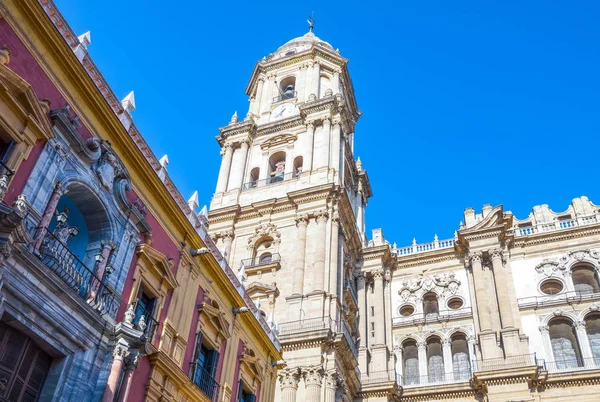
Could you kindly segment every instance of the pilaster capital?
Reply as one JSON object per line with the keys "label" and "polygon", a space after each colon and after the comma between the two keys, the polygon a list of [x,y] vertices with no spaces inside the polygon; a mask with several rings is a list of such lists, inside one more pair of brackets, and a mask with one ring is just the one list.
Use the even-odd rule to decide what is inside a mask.
{"label": "pilaster capital", "polygon": [[579,320],[574,322],[574,328],[581,330],[579,329],[585,330],[586,326],[586,322],[583,320]]}
{"label": "pilaster capital", "polygon": [[449,339],[445,339],[440,343],[442,343],[442,347],[445,348],[450,348],[451,346],[451,341]]}
{"label": "pilaster capital", "polygon": [[249,146],[250,141],[247,139],[243,139],[239,141],[241,149],[242,148],[246,148],[246,150]]}
{"label": "pilaster capital", "polygon": [[114,348],[112,355],[114,360],[124,360],[130,354],[129,349],[129,345],[128,345],[123,341],[118,341]]}
{"label": "pilaster capital", "polygon": [[333,73],[336,74],[340,74],[342,73],[342,69],[339,67],[337,67],[333,69]]}
{"label": "pilaster capital", "polygon": [[477,342],[477,340],[475,336],[471,335],[469,337],[468,335],[467,341],[469,345],[474,346]]}
{"label": "pilaster capital", "polygon": [[403,347],[400,345],[395,345],[393,348],[393,352],[396,357],[398,358],[402,355],[403,351]]}
{"label": "pilaster capital", "polygon": [[366,276],[364,272],[360,271],[354,273],[354,277],[356,281],[357,285],[361,285],[364,286],[366,282]]}
{"label": "pilaster capital", "polygon": [[549,326],[541,326],[540,325],[539,330],[542,334],[543,335],[547,335],[549,332]]}
{"label": "pilaster capital", "polygon": [[340,217],[338,212],[333,212],[332,215],[332,223],[336,225],[339,225],[340,221]]}
{"label": "pilaster capital", "polygon": [[478,251],[474,252],[469,253],[469,262],[470,264],[477,263],[481,263],[483,259],[483,257],[482,252]]}
{"label": "pilaster capital", "polygon": [[231,153],[233,150],[233,144],[230,142],[226,142],[228,143],[224,143],[220,152],[221,157],[227,153]]}
{"label": "pilaster capital", "polygon": [[372,274],[374,279],[384,278],[385,273],[383,269],[381,269],[379,270],[371,271]]}
{"label": "pilaster capital", "polygon": [[63,184],[62,182],[58,181],[57,181],[54,186],[54,187],[53,191],[58,194],[62,196],[63,195],[66,193],[67,193],[67,189]]}
{"label": "pilaster capital", "polygon": [[337,372],[333,371],[334,372],[327,372],[325,375],[325,387],[328,388],[333,389],[337,389],[339,386],[341,382],[341,378],[339,374]]}
{"label": "pilaster capital", "polygon": [[278,76],[274,73],[270,73],[266,76],[267,80],[271,81],[276,80],[274,79]]}
{"label": "pilaster capital", "polygon": [[302,226],[306,227],[308,223],[309,219],[309,218],[308,214],[297,214],[295,218],[296,224],[298,227]]}
{"label": "pilaster capital", "polygon": [[306,123],[307,130],[314,130],[315,122],[312,120],[308,121]]}
{"label": "pilaster capital", "polygon": [[419,351],[425,351],[427,345],[425,341],[418,341],[417,343],[417,347]]}
{"label": "pilaster capital", "polygon": [[278,375],[279,375],[280,386],[282,390],[286,388],[292,388],[295,390],[297,390],[301,375],[300,374],[300,370],[297,368],[293,368],[291,369],[287,369],[279,371]]}
{"label": "pilaster capital", "polygon": [[314,366],[302,369],[302,372],[306,386],[321,386],[323,380],[324,372],[323,368],[319,365],[320,366]]}
{"label": "pilaster capital", "polygon": [[325,125],[330,126],[331,124],[331,119],[329,117],[325,117],[322,119],[322,123],[325,127]]}
{"label": "pilaster capital", "polygon": [[333,128],[339,128],[341,125],[341,120],[338,118],[334,118],[336,119],[332,119],[331,123]]}
{"label": "pilaster capital", "polygon": [[491,260],[498,260],[498,259],[502,261],[503,259],[503,251],[499,249],[494,249],[489,251],[489,255]]}
{"label": "pilaster capital", "polygon": [[235,238],[233,230],[229,230],[220,233],[220,237],[225,241],[226,240],[231,241]]}
{"label": "pilaster capital", "polygon": [[329,215],[327,210],[320,210],[314,213],[315,217],[317,223],[325,223],[329,219]]}

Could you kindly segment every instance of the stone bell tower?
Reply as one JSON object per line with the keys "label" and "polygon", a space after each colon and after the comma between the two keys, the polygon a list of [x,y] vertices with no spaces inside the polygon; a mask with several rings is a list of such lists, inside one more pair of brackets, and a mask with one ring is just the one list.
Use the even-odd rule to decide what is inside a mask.
{"label": "stone bell tower", "polygon": [[360,373],[358,369],[359,307],[354,276],[364,242],[364,210],[371,191],[368,177],[360,162],[354,159],[354,126],[360,115],[347,67],[348,61],[334,48],[314,35],[312,28],[308,33],[288,42],[256,64],[246,89],[249,100],[249,111],[242,120],[235,113],[227,126],[221,128],[217,139],[222,149],[222,163],[209,214],[210,231],[216,243],[255,301],[273,326],[278,328],[287,366],[280,374],[275,400],[291,402],[306,400],[310,402],[355,399],[360,386]]}

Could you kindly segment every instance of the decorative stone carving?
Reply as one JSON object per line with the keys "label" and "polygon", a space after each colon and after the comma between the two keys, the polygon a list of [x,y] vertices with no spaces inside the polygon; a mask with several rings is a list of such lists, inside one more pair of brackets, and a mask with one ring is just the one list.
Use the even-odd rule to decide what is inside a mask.
{"label": "decorative stone carving", "polygon": [[138,328],[143,332],[144,332],[147,326],[146,320],[144,315],[142,315],[139,320],[138,323]]}
{"label": "decorative stone carving", "polygon": [[548,277],[553,276],[568,276],[570,273],[569,269],[574,263],[579,262],[586,261],[596,265],[600,262],[600,249],[587,249],[585,250],[580,250],[572,251],[555,259],[545,259],[539,264],[535,268],[538,274]]}
{"label": "decorative stone carving", "polygon": [[304,379],[306,386],[320,386],[323,380],[324,372],[323,368],[320,366],[315,366],[303,369],[303,373]]}
{"label": "decorative stone carving", "polygon": [[273,243],[277,245],[281,242],[281,235],[274,224],[270,223],[261,223],[258,228],[255,229],[255,234],[248,239],[248,244],[247,248],[250,250],[254,249],[255,246],[258,241],[263,238],[269,237],[273,239]]}
{"label": "decorative stone carving", "polygon": [[321,210],[314,213],[317,222],[321,222],[322,223],[327,222],[329,215],[327,211],[325,210]]}
{"label": "decorative stone carving", "polygon": [[287,369],[279,371],[279,377],[280,385],[282,390],[286,388],[292,388],[295,390],[297,390],[300,379],[301,378],[299,368],[294,368],[292,369]]}
{"label": "decorative stone carving", "polygon": [[452,294],[456,294],[461,283],[456,277],[455,273],[445,273],[443,274],[437,274],[420,278],[405,279],[401,282],[401,286],[399,292],[401,299],[405,301],[409,300],[412,296],[421,297],[424,293],[435,290],[440,294],[446,292]]}
{"label": "decorative stone carving", "polygon": [[326,388],[337,389],[341,381],[341,378],[337,372],[327,372],[325,375],[325,386]]}
{"label": "decorative stone carving", "polygon": [[12,205],[18,215],[23,216],[27,213],[28,209],[28,203],[26,198],[24,194],[19,194],[21,195],[18,195],[16,200],[14,201]]}
{"label": "decorative stone carving", "polygon": [[541,326],[540,325],[539,330],[542,334],[548,334],[549,330],[549,326]]}
{"label": "decorative stone carving", "polygon": [[472,262],[481,262],[483,257],[481,252],[471,252],[469,256],[469,263],[472,264],[474,263]]}
{"label": "decorative stone carving", "polygon": [[298,226],[302,225],[306,226],[308,224],[309,218],[307,214],[299,214],[301,215],[297,215],[295,219],[297,227]]}
{"label": "decorative stone carving", "polygon": [[130,326],[132,325],[133,321],[135,318],[134,305],[132,304],[130,304],[126,311],[124,315],[124,323]]}
{"label": "decorative stone carving", "polygon": [[96,173],[102,186],[108,190],[112,190],[115,178],[119,173],[119,168],[118,164],[117,159],[113,154],[109,152],[104,152],[101,157],[97,168],[96,169]]}

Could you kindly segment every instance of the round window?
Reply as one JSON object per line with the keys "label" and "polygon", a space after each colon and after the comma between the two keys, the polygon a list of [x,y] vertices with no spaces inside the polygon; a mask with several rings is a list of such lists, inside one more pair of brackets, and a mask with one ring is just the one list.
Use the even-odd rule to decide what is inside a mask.
{"label": "round window", "polygon": [[415,310],[413,306],[411,305],[405,305],[400,308],[399,312],[402,317],[406,317],[411,316],[414,312]]}
{"label": "round window", "polygon": [[463,300],[460,298],[456,297],[450,299],[447,304],[449,309],[454,310],[460,309],[463,305]]}
{"label": "round window", "polygon": [[547,295],[554,295],[560,293],[563,289],[563,284],[560,280],[554,279],[549,279],[541,283],[540,288],[541,292]]}

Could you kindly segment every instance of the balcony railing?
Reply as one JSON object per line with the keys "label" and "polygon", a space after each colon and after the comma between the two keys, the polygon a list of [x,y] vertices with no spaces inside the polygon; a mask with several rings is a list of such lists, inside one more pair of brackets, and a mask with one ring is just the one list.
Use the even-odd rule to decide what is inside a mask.
{"label": "balcony railing", "polygon": [[191,377],[193,382],[211,401],[216,402],[218,399],[220,386],[210,373],[201,366],[195,362],[191,364],[191,371],[192,375]]}
{"label": "balcony railing", "polygon": [[292,172],[293,173],[288,173],[280,175],[276,175],[272,177],[261,180],[255,180],[244,184],[242,190],[248,190],[262,187],[298,178],[298,175]]}
{"label": "balcony railing", "polygon": [[278,96],[273,98],[273,103],[277,103],[285,100],[297,98],[297,91],[287,91],[289,92],[285,92]]}
{"label": "balcony railing", "polygon": [[593,290],[579,290],[573,291],[564,292],[552,295],[534,296],[518,299],[518,304],[520,308],[535,307],[539,307],[558,304],[584,301],[598,299],[600,298],[600,293]]}
{"label": "balcony railing", "polygon": [[545,366],[548,372],[551,373],[569,372],[578,371],[593,370],[600,369],[600,356],[596,357],[581,359],[570,359],[552,362],[546,362]]}
{"label": "balcony railing", "polygon": [[[136,300],[134,309],[135,315],[133,324],[137,326],[141,330],[142,330],[147,341],[148,342],[152,343],[155,332],[159,324],[153,317],[153,313],[147,310]],[[142,322],[142,317],[144,318]]]}
{"label": "balcony railing", "polygon": [[281,262],[281,257],[279,253],[273,253],[268,258],[265,256],[261,258],[259,257],[251,258],[242,260],[241,263],[245,268],[250,268],[269,265],[274,263]]}
{"label": "balcony railing", "polygon": [[307,332],[323,330],[329,330],[334,329],[333,324],[334,322],[328,317],[318,317],[314,318],[307,319],[282,323],[279,325],[280,337],[287,336],[303,332]]}
{"label": "balcony railing", "polygon": [[395,253],[400,256],[408,255],[417,254],[440,249],[453,248],[454,246],[454,239],[450,239],[440,240],[435,235],[434,241],[429,243],[417,244],[415,239],[411,246],[404,247],[398,248],[394,246],[392,250]]}
{"label": "balcony railing", "polygon": [[54,272],[82,298],[91,306],[101,314],[107,314],[114,317],[119,304],[119,297],[114,289],[110,286],[106,284],[106,273],[101,280],[95,273],[95,271],[86,266],[81,260],[70,251],[68,247],[49,231],[45,228],[38,228],[36,231],[36,236],[42,236],[43,240],[39,250],[38,256],[43,263]]}
{"label": "balcony railing", "polygon": [[400,326],[409,325],[417,323],[427,323],[444,321],[472,316],[472,311],[471,307],[465,307],[454,310],[445,310],[438,313],[415,313],[409,316],[403,317],[393,317],[393,326]]}
{"label": "balcony railing", "polygon": [[405,387],[417,387],[448,384],[464,382],[468,382],[472,377],[472,372],[470,367],[463,370],[451,373],[444,373],[444,372],[422,376],[417,375],[399,376],[399,384]]}
{"label": "balcony railing", "polygon": [[397,375],[395,370],[387,370],[383,371],[378,371],[367,373],[362,373],[360,378],[362,386],[389,382],[394,381],[398,382],[399,385],[401,381],[401,376]]}
{"label": "balcony railing", "polygon": [[342,332],[353,353],[355,357],[358,357],[358,350],[356,346],[356,343],[352,337],[345,321],[342,320],[337,322],[338,331]]}
{"label": "balcony railing", "polygon": [[532,354],[512,356],[500,358],[480,360],[473,362],[475,366],[475,371],[486,371],[525,367],[532,366],[538,366],[543,363],[537,359],[536,354]]}
{"label": "balcony railing", "polygon": [[541,233],[549,232],[594,224],[600,222],[600,214],[595,214],[593,215],[581,216],[576,218],[560,219],[555,221],[536,224],[537,225],[527,224],[519,227],[515,227],[511,230],[514,232],[515,237],[529,236]]}

